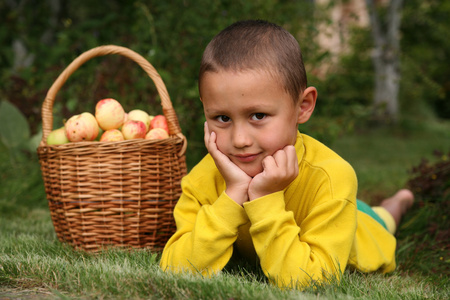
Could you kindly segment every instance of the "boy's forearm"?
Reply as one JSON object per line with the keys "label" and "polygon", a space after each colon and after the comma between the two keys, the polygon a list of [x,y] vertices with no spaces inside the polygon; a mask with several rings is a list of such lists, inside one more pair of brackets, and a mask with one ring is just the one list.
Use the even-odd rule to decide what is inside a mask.
{"label": "boy's forearm", "polygon": [[204,275],[211,275],[222,269],[228,262],[231,257],[233,249],[233,244],[237,237],[238,227],[248,221],[243,208],[235,203],[224,192],[216,202],[210,205],[203,205],[194,215],[192,211],[195,207],[190,199],[181,199],[175,211],[175,216],[178,228],[176,233],[168,242],[164,250],[160,264],[163,269],[178,272],[189,270],[194,273],[199,272]]}

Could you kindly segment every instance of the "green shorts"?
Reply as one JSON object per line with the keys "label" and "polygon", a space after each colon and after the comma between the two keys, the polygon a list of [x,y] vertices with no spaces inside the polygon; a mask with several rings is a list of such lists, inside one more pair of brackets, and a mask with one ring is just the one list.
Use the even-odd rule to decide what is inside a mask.
{"label": "green shorts", "polygon": [[358,210],[367,214],[377,221],[378,222],[385,228],[388,229],[385,223],[380,217],[369,205],[362,201],[357,199],[357,208]]}

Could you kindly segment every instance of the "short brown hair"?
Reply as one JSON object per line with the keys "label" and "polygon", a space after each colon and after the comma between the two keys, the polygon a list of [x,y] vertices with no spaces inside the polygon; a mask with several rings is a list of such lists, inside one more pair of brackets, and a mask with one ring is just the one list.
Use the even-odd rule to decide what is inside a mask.
{"label": "short brown hair", "polygon": [[278,25],[262,20],[248,20],[237,22],[226,28],[213,38],[204,51],[200,67],[199,76],[199,88],[201,83],[202,78],[206,72],[233,71],[258,70],[266,70],[275,78],[280,79],[281,83],[288,94],[292,97],[295,102],[299,99],[300,94],[306,89],[307,83],[307,78],[304,66],[300,47],[296,39],[287,31]]}

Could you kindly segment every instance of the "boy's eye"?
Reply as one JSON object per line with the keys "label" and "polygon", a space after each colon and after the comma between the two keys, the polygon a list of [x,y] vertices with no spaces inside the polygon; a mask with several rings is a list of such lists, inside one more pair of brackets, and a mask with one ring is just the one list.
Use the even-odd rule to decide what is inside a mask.
{"label": "boy's eye", "polygon": [[229,117],[224,115],[221,115],[215,118],[220,122],[221,122],[225,123],[230,121],[230,118]]}
{"label": "boy's eye", "polygon": [[261,120],[265,118],[266,116],[266,114],[262,113],[255,113],[252,117],[253,120]]}

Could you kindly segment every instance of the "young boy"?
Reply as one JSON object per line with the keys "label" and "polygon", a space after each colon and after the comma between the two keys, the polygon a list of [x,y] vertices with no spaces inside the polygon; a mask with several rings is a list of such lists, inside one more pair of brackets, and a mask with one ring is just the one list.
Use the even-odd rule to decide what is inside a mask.
{"label": "young boy", "polygon": [[[402,190],[378,207],[382,219],[367,205],[363,208],[366,212],[357,209],[357,179],[351,166],[334,152],[316,140],[298,132],[298,125],[308,121],[316,104],[317,92],[314,87],[308,87],[300,49],[295,38],[279,26],[263,21],[242,21],[231,25],[216,36],[204,50],[199,77],[199,88],[205,116],[205,144],[209,153],[182,181],[183,192],[174,210],[177,230],[167,243],[160,262],[162,269],[177,272],[189,271],[206,275],[217,273],[225,267],[234,252],[250,260],[258,263],[269,280],[280,287],[301,287],[310,284],[312,280],[322,282],[339,276],[347,266],[366,272],[379,270],[386,272],[394,270],[396,241],[393,235],[394,228],[407,208],[412,205],[413,195],[407,190]],[[392,231],[386,229],[386,222]]]}

